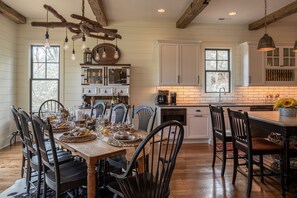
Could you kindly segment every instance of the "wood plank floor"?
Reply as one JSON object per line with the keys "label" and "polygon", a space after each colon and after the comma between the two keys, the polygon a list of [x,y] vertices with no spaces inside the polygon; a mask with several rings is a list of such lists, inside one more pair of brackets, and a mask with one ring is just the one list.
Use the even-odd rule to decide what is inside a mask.
{"label": "wood plank floor", "polygon": [[[211,168],[212,153],[211,147],[206,144],[184,144],[179,154],[172,179],[171,180],[171,198],[215,198],[232,197],[237,198],[245,197],[247,182],[247,178],[238,173],[238,175],[235,186],[232,185],[232,171],[233,165],[232,161],[228,160],[225,176],[221,177],[220,173],[221,163],[218,159],[215,169]],[[15,180],[20,178],[21,156],[21,147],[19,143],[16,145],[0,150],[0,192],[1,192],[13,184]],[[279,182],[273,177],[265,178],[265,184],[260,183],[260,178],[256,177],[253,182],[252,193],[251,197],[276,198],[281,197],[280,186]],[[294,189],[291,187],[291,193],[286,192],[286,197],[294,197]]]}

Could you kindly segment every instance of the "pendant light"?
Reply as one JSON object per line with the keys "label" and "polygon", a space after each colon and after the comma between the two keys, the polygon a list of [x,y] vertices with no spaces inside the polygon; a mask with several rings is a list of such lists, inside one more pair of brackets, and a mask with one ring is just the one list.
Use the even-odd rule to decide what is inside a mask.
{"label": "pendant light", "polygon": [[117,46],[117,37],[116,40],[116,46],[114,56],[115,59],[118,59],[119,58],[119,54]]}
{"label": "pendant light", "polygon": [[83,34],[82,39],[82,47],[80,47],[84,50],[86,47],[86,39],[85,34]]}
{"label": "pendant light", "polygon": [[75,60],[76,57],[75,56],[74,44],[74,40],[73,43],[73,48],[71,58],[71,60]]}
{"label": "pendant light", "polygon": [[[49,38],[48,27],[46,28],[45,39],[44,46],[45,48],[49,48],[50,47]],[[47,10],[47,23],[48,21],[48,8]]]}
{"label": "pendant light", "polygon": [[296,40],[294,45],[293,52],[297,52],[297,40]]}
{"label": "pendant light", "polygon": [[[95,60],[98,62],[100,60],[100,56],[98,47],[96,49]],[[97,39],[97,45],[95,46],[98,46],[98,38]],[[98,36],[98,32],[97,35]]]}
{"label": "pendant light", "polygon": [[266,20],[267,16],[267,0],[264,0],[265,6],[265,33],[264,35],[259,41],[257,50],[260,51],[271,51],[275,49],[276,48],[273,40],[272,37],[267,34],[267,18]]}
{"label": "pendant light", "polygon": [[[103,48],[102,58],[106,58],[107,54],[106,56],[105,46]],[[104,39],[104,43],[105,45],[105,40]]]}
{"label": "pendant light", "polygon": [[67,29],[66,27],[66,35],[64,43],[64,50],[67,50],[69,47],[68,42]]}

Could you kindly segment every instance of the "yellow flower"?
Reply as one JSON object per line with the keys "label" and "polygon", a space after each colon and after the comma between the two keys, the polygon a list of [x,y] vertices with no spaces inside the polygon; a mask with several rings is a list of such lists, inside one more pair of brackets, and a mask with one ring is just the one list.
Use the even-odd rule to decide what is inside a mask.
{"label": "yellow flower", "polygon": [[275,109],[280,108],[296,108],[297,104],[297,101],[293,98],[283,98],[279,99],[275,102],[274,107]]}

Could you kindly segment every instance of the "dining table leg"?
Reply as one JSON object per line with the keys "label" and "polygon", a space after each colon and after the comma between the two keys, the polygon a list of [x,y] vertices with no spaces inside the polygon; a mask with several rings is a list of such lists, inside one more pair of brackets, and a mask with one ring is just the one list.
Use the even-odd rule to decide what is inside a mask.
{"label": "dining table leg", "polygon": [[96,185],[95,166],[96,160],[90,159],[91,160],[87,160],[87,197],[90,198],[95,198],[96,192]]}

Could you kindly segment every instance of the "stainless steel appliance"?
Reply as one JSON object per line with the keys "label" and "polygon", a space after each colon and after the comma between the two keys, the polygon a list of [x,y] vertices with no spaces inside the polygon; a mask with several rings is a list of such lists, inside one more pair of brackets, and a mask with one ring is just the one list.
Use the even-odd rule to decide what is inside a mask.
{"label": "stainless steel appliance", "polygon": [[180,122],[181,122],[182,125],[187,125],[187,109],[185,108],[162,108],[161,111],[161,123],[172,120],[176,120]]}

